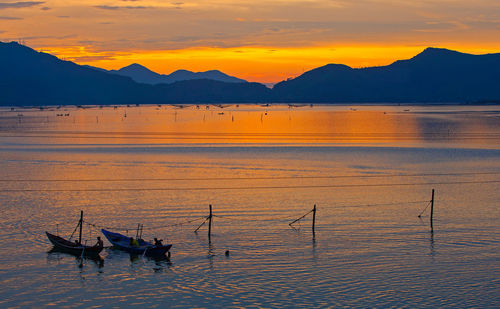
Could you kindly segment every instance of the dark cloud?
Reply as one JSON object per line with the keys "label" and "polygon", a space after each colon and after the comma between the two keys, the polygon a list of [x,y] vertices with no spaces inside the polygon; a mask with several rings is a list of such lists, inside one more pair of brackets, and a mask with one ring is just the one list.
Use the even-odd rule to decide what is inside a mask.
{"label": "dark cloud", "polygon": [[[63,40],[64,40],[77,37],[77,35],[73,34],[69,34],[71,35],[57,36],[29,36],[23,37],[20,39],[27,41],[34,41],[50,39]],[[9,41],[15,41],[19,39],[20,38],[10,38]]]}
{"label": "dark cloud", "polygon": [[56,17],[60,18],[70,18],[70,16],[64,15],[61,15]]}
{"label": "dark cloud", "polygon": [[128,9],[147,9],[152,7],[142,6],[116,6],[102,5],[98,5],[93,7],[106,10],[111,10]]}
{"label": "dark cloud", "polygon": [[88,40],[81,40],[77,42],[80,44],[85,45],[92,45],[100,43],[98,41]]}
{"label": "dark cloud", "polygon": [[4,16],[0,16],[0,20],[21,20],[24,18],[16,17]]}
{"label": "dark cloud", "polygon": [[42,4],[46,2],[34,1],[22,1],[20,2],[2,3],[0,3],[0,9],[15,8],[23,8],[36,6]]}
{"label": "dark cloud", "polygon": [[170,41],[175,42],[186,42],[199,41],[203,39],[205,37],[201,36],[175,36],[170,39]]}
{"label": "dark cloud", "polygon": [[112,54],[106,54],[108,55],[104,55],[84,56],[78,56],[66,58],[69,60],[75,62],[90,62],[102,60],[114,60],[115,58],[116,57]]}
{"label": "dark cloud", "polygon": [[42,7],[41,10],[48,11],[46,10],[51,10],[51,8],[49,7]]}

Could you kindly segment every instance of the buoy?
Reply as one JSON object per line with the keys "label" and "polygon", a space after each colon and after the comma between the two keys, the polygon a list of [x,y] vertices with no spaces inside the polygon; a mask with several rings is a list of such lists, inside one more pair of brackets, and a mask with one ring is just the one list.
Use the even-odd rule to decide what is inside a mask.
{"label": "buoy", "polygon": [[226,256],[229,256],[230,253],[229,250],[226,250],[225,253]]}

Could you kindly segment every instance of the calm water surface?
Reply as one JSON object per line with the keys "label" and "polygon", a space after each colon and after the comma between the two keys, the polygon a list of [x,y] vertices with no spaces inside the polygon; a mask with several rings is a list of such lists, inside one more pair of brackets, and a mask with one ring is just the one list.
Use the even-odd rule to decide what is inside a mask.
{"label": "calm water surface", "polygon": [[[0,242],[0,307],[303,307],[400,307],[499,308],[500,302],[500,108],[496,106],[333,106],[274,106],[244,105],[204,106],[165,106],[21,109],[0,108]],[[84,225],[84,238],[93,243],[102,226],[134,236],[137,223],[144,224],[144,239],[159,237],[173,244],[171,260],[134,256],[108,248],[101,253],[102,261],[53,252],[44,234],[46,230],[69,237],[76,224],[83,209],[86,221],[96,226]],[[195,234],[211,203],[214,209],[213,233],[209,242],[205,225]],[[311,213],[292,227],[287,224],[318,206],[315,236],[311,231]],[[429,225],[429,203],[432,188],[436,190],[433,232]]]}

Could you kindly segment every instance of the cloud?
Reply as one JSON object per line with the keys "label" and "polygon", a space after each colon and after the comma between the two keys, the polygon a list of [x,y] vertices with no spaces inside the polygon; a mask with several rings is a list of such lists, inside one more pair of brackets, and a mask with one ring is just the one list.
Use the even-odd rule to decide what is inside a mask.
{"label": "cloud", "polygon": [[201,36],[175,36],[169,39],[171,40],[169,41],[174,42],[188,42],[199,41],[203,39],[205,37]]}
{"label": "cloud", "polygon": [[66,59],[74,62],[83,63],[96,61],[109,60],[114,60],[115,58],[116,57],[112,54],[107,54],[109,55],[96,55],[78,56],[66,57]]}
{"label": "cloud", "polygon": [[0,16],[0,20],[23,20],[23,18],[17,17],[4,16]]}
{"label": "cloud", "polygon": [[111,10],[128,9],[146,9],[151,8],[153,7],[141,6],[116,6],[102,5],[98,5],[93,7],[106,10]]}
{"label": "cloud", "polygon": [[[20,37],[20,40],[21,39],[27,41],[34,41],[51,39],[60,40],[64,40],[75,38],[78,36],[75,34],[67,34],[69,35],[55,36],[51,35],[41,36],[26,36]],[[15,41],[19,39],[19,38],[10,38],[7,40],[11,41]]]}
{"label": "cloud", "polygon": [[48,11],[46,10],[51,10],[51,8],[49,7],[42,7],[41,10]]}
{"label": "cloud", "polygon": [[23,8],[36,6],[42,4],[46,2],[34,1],[22,1],[20,2],[2,3],[0,3],[0,9],[17,8]]}
{"label": "cloud", "polygon": [[428,21],[430,22],[425,22],[424,25],[413,31],[419,32],[430,33],[439,33],[450,32],[461,31],[470,29],[470,26],[464,23],[456,21]]}

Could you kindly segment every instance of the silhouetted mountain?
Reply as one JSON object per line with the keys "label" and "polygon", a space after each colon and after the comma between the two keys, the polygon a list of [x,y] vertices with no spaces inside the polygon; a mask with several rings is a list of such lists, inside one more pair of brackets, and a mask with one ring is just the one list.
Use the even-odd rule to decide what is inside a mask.
{"label": "silhouetted mountain", "polygon": [[139,85],[129,78],[110,74],[83,67],[68,61],[63,61],[51,55],[37,51],[12,41],[11,43],[0,43],[0,94],[0,105],[41,105],[76,104],[125,104],[136,103],[139,98],[144,98],[144,102],[151,98],[152,86]]}
{"label": "silhouetted mountain", "polygon": [[155,86],[165,89],[166,96],[165,97],[168,102],[190,103],[253,103],[269,102],[271,98],[271,89],[259,83],[229,83],[205,79],[198,79],[194,80],[189,80],[181,81],[170,84],[162,84]]}
{"label": "silhouetted mountain", "polygon": [[325,103],[350,102],[460,102],[494,101],[500,99],[500,54],[474,55],[461,53],[444,49],[428,48],[410,60],[401,60],[387,66],[354,69],[344,65],[331,64],[309,71],[294,79],[277,83],[273,89],[273,95],[276,101],[285,102],[321,102]]}
{"label": "silhouetted mountain", "polygon": [[177,81],[191,80],[196,79],[206,79],[225,82],[230,83],[245,83],[248,81],[241,79],[237,78],[226,74],[217,70],[211,70],[203,72],[193,72],[185,70],[178,70],[168,75],[164,75],[171,83]]}
{"label": "silhouetted mountain", "polygon": [[163,83],[164,84],[170,84],[179,81],[201,79],[205,79],[225,82],[230,83],[245,83],[248,81],[234,77],[228,75],[217,70],[212,70],[204,72],[193,72],[185,70],[179,70],[167,75],[157,73],[139,64],[135,63],[117,70],[110,70],[108,71],[100,68],[92,67],[90,68],[132,78],[136,82],[154,85]]}
{"label": "silhouetted mountain", "polygon": [[259,102],[269,97],[270,90],[261,84],[253,83],[228,83],[209,80],[194,80],[166,85],[162,84],[154,86],[134,82],[131,78],[99,71],[94,68],[84,67],[68,61],[63,61],[54,56],[40,52],[14,42],[8,43],[0,43],[0,94],[0,105],[55,105],[72,104],[76,105],[135,104],[210,102]]}
{"label": "silhouetted mountain", "polygon": [[103,69],[98,67],[87,65],[80,65],[83,67],[88,68],[102,72],[108,73],[108,70]]}
{"label": "silhouetted mountain", "polygon": [[111,70],[107,72],[111,73],[132,78],[135,81],[139,83],[152,84],[152,85],[156,84],[163,83],[163,75],[156,73],[141,65],[135,63],[128,66],[122,68],[118,70]]}
{"label": "silhouetted mountain", "polygon": [[[455,102],[459,103],[487,101],[500,103],[500,54],[472,55],[443,49],[429,48],[411,59],[398,61],[388,66],[354,69],[344,65],[330,64],[307,72],[297,78],[279,83],[271,90],[259,83],[230,83],[207,79],[184,80],[168,84],[162,83],[155,85],[144,83],[138,83],[128,77],[112,74],[102,69],[86,66],[81,66],[32,49],[16,43],[0,43],[0,105],[61,105],[65,104],[84,105],[132,104],[195,103],[218,103],[286,102],[323,103],[401,102],[414,103],[439,102]],[[120,70],[144,78],[165,77],[139,65],[132,65]],[[184,78],[192,75],[187,71],[176,71],[170,75]],[[212,75],[224,74],[217,71],[208,71]]]}

